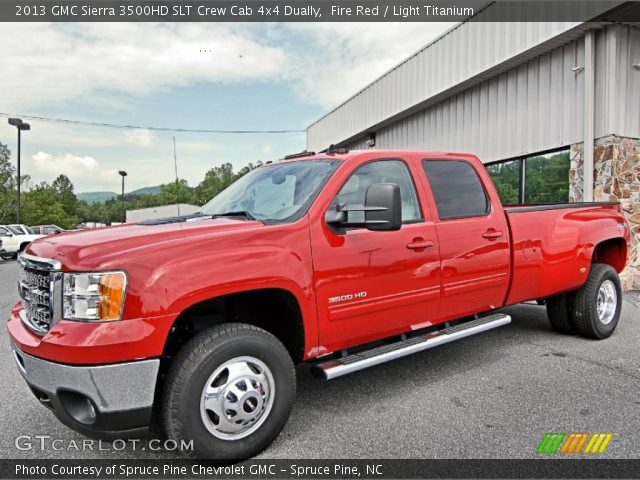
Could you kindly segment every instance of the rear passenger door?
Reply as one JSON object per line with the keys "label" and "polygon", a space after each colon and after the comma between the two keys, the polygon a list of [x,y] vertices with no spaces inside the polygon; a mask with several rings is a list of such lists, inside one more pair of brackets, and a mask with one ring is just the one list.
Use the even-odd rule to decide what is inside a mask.
{"label": "rear passenger door", "polygon": [[510,251],[507,223],[502,209],[494,208],[474,166],[466,160],[442,159],[424,159],[422,165],[432,194],[433,210],[439,215],[435,225],[440,248],[442,297],[440,303],[439,320],[447,320],[492,309],[503,304],[509,285]]}

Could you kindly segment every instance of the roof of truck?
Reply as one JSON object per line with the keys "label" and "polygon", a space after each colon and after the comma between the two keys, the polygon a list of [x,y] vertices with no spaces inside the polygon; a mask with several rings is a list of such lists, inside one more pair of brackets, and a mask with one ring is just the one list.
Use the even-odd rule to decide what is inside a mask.
{"label": "roof of truck", "polygon": [[477,157],[471,153],[459,152],[428,151],[418,150],[382,149],[352,150],[340,149],[327,152],[301,152],[297,154],[288,155],[276,163],[310,160],[328,159],[327,158],[345,161],[351,159],[356,159],[364,155],[382,158],[388,158],[401,157],[409,154],[413,155],[418,154],[426,158],[449,159],[453,160],[463,158],[471,158],[476,159]]}

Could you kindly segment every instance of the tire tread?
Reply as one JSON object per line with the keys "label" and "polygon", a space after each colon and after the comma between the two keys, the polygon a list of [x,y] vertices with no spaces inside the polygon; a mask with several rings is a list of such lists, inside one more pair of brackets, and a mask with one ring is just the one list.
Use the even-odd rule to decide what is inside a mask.
{"label": "tire tread", "polygon": [[[209,345],[222,337],[228,337],[238,333],[251,332],[262,336],[271,343],[273,347],[281,349],[283,353],[289,356],[288,352],[282,343],[270,333],[253,325],[242,323],[223,323],[207,329],[199,333],[183,345],[173,360],[164,381],[161,398],[162,406],[162,423],[169,438],[179,441],[186,440],[183,436],[183,424],[178,413],[179,399],[189,379],[198,366],[198,357],[196,352],[204,350]],[[288,374],[295,379],[295,367],[291,361]],[[196,458],[195,452],[190,449],[182,453],[191,458]],[[294,394],[291,399],[289,407],[292,407],[295,396],[295,380],[293,383]]]}

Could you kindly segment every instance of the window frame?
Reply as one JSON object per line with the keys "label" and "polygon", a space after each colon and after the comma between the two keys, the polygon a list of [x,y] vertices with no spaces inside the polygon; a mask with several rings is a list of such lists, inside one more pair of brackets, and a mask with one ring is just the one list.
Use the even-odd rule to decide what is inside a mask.
{"label": "window frame", "polygon": [[[570,153],[571,149],[571,145],[566,145],[561,147],[541,151],[518,156],[502,160],[490,162],[483,164],[492,181],[494,181],[487,167],[504,163],[515,161],[519,162],[518,195],[519,205],[539,205],[541,204],[526,203],[526,163],[527,159],[536,157],[549,155],[566,151],[569,153],[569,162],[571,162],[571,157]],[[505,206],[514,206],[511,204],[502,204]],[[554,205],[559,203],[553,203],[551,204],[543,204],[546,205]],[[567,183],[569,183],[569,179],[567,177]]]}
{"label": "window frame", "polygon": [[[398,161],[402,163],[408,174],[415,193],[419,215],[419,219],[402,221],[402,225],[416,224],[425,222],[425,218],[421,202],[420,194],[416,184],[416,180],[413,174],[409,164],[405,159],[398,157],[382,157],[367,160],[361,163],[354,168],[340,185],[330,202],[328,208],[337,204],[336,199],[344,187],[354,174],[361,168],[369,164],[384,161]],[[356,230],[363,229],[366,227],[348,227],[347,230]]]}
{"label": "window frame", "polygon": [[[464,219],[473,218],[484,218],[490,216],[493,210],[493,205],[489,196],[485,185],[477,170],[471,162],[462,158],[423,158],[421,161],[421,167],[424,173],[435,207],[435,212],[439,220],[443,221]],[[486,201],[486,207],[484,213],[477,215],[461,215],[441,217],[438,207],[438,202],[435,193],[431,184],[429,176],[424,166],[425,162],[430,162],[430,161],[453,162],[461,162],[467,164],[474,173],[480,184]]]}

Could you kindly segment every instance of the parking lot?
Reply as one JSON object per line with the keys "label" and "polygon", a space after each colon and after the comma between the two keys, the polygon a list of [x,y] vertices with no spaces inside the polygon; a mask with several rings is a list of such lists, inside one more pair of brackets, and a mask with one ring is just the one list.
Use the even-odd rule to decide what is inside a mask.
{"label": "parking lot", "polygon": [[[614,436],[604,456],[608,458],[640,458],[640,296],[628,293],[625,298],[621,321],[616,333],[606,341],[595,341],[553,333],[547,322],[544,306],[521,305],[504,309],[514,318],[511,325],[328,382],[313,377],[305,366],[298,367],[298,397],[290,420],[282,435],[262,456],[268,458],[524,458],[536,456],[536,447],[546,432],[612,432]],[[80,443],[84,437],[65,427],[33,397],[14,365],[10,352],[6,329],[0,329],[0,400],[3,416],[0,437],[0,456],[4,458],[138,458],[173,457],[175,452],[159,453],[128,448],[122,451],[33,449],[21,451],[15,447],[15,437],[43,435],[62,440],[61,445]],[[17,262],[0,262],[0,315],[5,319],[16,298]]]}

